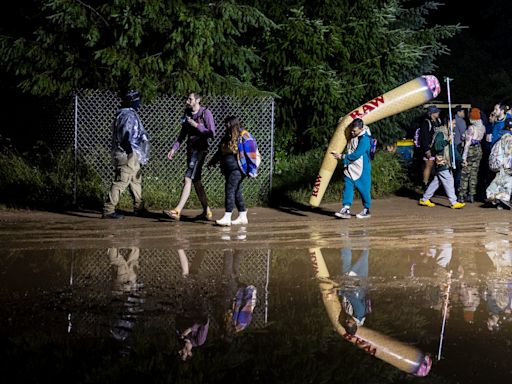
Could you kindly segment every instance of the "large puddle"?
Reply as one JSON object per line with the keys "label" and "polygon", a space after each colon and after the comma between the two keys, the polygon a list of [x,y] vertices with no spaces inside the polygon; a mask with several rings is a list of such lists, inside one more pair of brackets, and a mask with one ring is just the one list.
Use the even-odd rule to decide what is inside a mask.
{"label": "large puddle", "polygon": [[478,383],[503,381],[512,378],[511,354],[512,254],[508,236],[492,236],[487,242],[471,244],[471,238],[460,248],[450,227],[430,231],[429,241],[398,248],[371,247],[363,231],[341,234],[342,246],[301,248],[264,249],[243,247],[246,234],[240,231],[225,232],[225,246],[207,250],[201,248],[164,249],[133,246],[95,249],[44,248],[40,249],[17,247],[5,250],[0,262],[1,359],[5,375],[24,383],[67,381],[81,383],[130,382],[200,382],[315,383],[332,382],[355,383],[392,383],[418,380],[425,383]]}

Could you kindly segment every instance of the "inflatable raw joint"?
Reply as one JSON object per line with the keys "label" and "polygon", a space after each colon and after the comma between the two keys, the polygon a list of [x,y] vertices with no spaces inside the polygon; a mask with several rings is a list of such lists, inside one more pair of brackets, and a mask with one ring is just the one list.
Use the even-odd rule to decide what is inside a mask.
{"label": "inflatable raw joint", "polygon": [[367,125],[387,117],[394,115],[423,104],[438,96],[440,92],[440,85],[438,80],[435,76],[428,75],[421,76],[402,85],[384,94],[373,99],[347,114],[339,120],[334,134],[330,141],[317,177],[315,181],[310,199],[310,205],[314,207],[318,207],[337,165],[337,160],[332,156],[331,152],[341,153],[345,148],[347,144],[347,129],[355,118],[362,118],[364,122]]}

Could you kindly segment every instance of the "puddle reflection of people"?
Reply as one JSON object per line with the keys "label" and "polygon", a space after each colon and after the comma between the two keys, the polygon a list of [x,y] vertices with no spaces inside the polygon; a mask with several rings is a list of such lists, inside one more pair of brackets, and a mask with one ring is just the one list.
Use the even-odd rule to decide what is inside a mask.
{"label": "puddle reflection of people", "polygon": [[491,260],[495,269],[497,274],[501,274],[503,272],[510,271],[512,267],[512,249],[509,239],[498,238],[491,241],[487,241],[485,244],[486,252],[488,256]]}
{"label": "puddle reflection of people", "polygon": [[[449,318],[452,307],[451,303],[452,279],[453,272],[452,269],[453,246],[452,245],[454,232],[452,228],[444,228],[439,231],[431,231],[432,242],[427,250],[421,251],[419,255],[419,260],[414,261],[411,266],[411,277],[428,277],[430,284],[427,284],[425,292],[426,298],[426,303],[430,309],[441,312],[442,316],[440,346],[441,350],[443,340],[446,321]],[[440,350],[437,358],[441,356]]]}
{"label": "puddle reflection of people", "polygon": [[257,288],[252,285],[241,285],[238,289],[234,298],[231,313],[231,327],[236,334],[246,329],[249,324],[251,323],[254,309],[256,305]]}
{"label": "puddle reflection of people", "polygon": [[203,250],[198,250],[190,266],[186,253],[184,249],[179,249],[178,253],[182,270],[182,274],[185,278],[183,282],[183,291],[182,300],[176,313],[176,333],[181,343],[181,347],[178,352],[178,354],[182,361],[186,361],[193,356],[193,348],[203,345],[206,341],[209,328],[209,319],[205,296],[202,291],[201,280],[199,276],[199,270],[205,254]]}
{"label": "puddle reflection of people", "polygon": [[340,250],[342,265],[342,274],[348,278],[342,285],[338,292],[343,310],[341,311],[339,320],[341,324],[349,334],[355,334],[358,327],[364,325],[366,317],[371,311],[371,300],[367,297],[368,289],[368,285],[367,281],[368,275],[368,269],[369,249],[363,249],[355,263],[352,257],[352,248],[345,247]]}
{"label": "puddle reflection of people", "polygon": [[422,250],[419,255],[419,258],[412,262],[410,277],[417,277],[424,274],[444,277],[448,273],[447,269],[452,260],[453,250],[452,242],[453,242],[453,228],[445,228],[440,231],[431,232],[431,236],[433,241],[426,250]]}
{"label": "puddle reflection of people", "polygon": [[[492,241],[486,242],[485,246],[487,254],[491,260],[495,269],[486,279],[487,285],[484,297],[488,310],[487,327],[489,331],[494,332],[499,331],[504,321],[512,321],[512,279],[511,275],[512,269],[512,253],[510,241],[499,237]],[[487,231],[496,232],[494,228]]]}
{"label": "puddle reflection of people", "polygon": [[239,227],[236,231],[236,233],[233,237],[231,233],[232,229],[231,227],[227,227],[223,226],[225,227],[221,227],[221,239],[225,241],[229,241],[233,240],[244,241],[247,239],[247,228],[248,227],[244,226]]}
{"label": "puddle reflection of people", "polygon": [[341,325],[339,316],[344,310],[336,293],[336,283],[332,281],[320,248],[310,248],[309,251],[311,262],[315,276],[318,282],[323,302],[332,325],[337,333],[349,342],[373,356],[386,362],[405,372],[418,376],[425,376],[429,373],[432,363],[431,357],[417,348],[364,326],[359,327],[356,333],[352,335]]}
{"label": "puddle reflection of people", "polygon": [[457,269],[459,281],[459,290],[458,288],[459,299],[462,304],[463,308],[463,315],[464,321],[470,324],[474,323],[474,316],[477,309],[480,304],[480,293],[475,281],[469,281],[465,274],[464,268],[461,264]]}
{"label": "puddle reflection of people", "polygon": [[241,332],[246,329],[252,320],[253,313],[256,303],[257,290],[255,286],[250,284],[246,284],[240,281],[240,266],[243,255],[243,251],[238,249],[226,249],[224,252],[224,295],[225,305],[224,316],[225,334],[223,335],[226,341],[231,341],[234,335]]}
{"label": "puddle reflection of people", "polygon": [[490,281],[485,296],[489,314],[486,322],[488,330],[492,332],[499,331],[504,321],[512,321],[512,280],[509,278],[508,280],[496,281]]}
{"label": "puddle reflection of people", "polygon": [[193,355],[192,349],[205,343],[207,337],[209,325],[209,320],[207,314],[202,314],[204,313],[190,311],[177,319],[177,332],[179,337],[182,342],[182,347],[178,352],[181,359],[185,361],[192,357]]}
{"label": "puddle reflection of people", "polygon": [[[114,339],[121,342],[125,342],[132,332],[138,316],[143,310],[142,306],[145,301],[143,289],[143,284],[137,283],[137,275],[139,264],[140,249],[136,247],[125,248],[109,248],[108,253],[110,264],[113,268],[114,275],[112,292],[118,298],[120,298],[123,304],[111,329],[111,334]],[[122,354],[127,354],[130,348],[128,344],[123,347]],[[127,255],[124,254],[127,249]]]}

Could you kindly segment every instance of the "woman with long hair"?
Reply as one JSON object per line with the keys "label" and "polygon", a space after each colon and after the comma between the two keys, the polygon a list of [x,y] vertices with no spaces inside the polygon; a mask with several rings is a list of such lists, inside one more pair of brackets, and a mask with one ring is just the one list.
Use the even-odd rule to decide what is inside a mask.
{"label": "woman with long hair", "polygon": [[[242,188],[241,184],[245,177],[245,173],[240,165],[239,156],[239,144],[242,140],[245,131],[238,117],[234,116],[229,116],[224,121],[225,129],[225,133],[220,143],[217,151],[208,164],[209,168],[220,162],[221,171],[225,178],[225,212],[222,218],[216,221],[216,225],[227,226],[239,224],[248,224],[247,211],[242,193]],[[235,206],[240,214],[236,220],[231,220],[232,213]]]}

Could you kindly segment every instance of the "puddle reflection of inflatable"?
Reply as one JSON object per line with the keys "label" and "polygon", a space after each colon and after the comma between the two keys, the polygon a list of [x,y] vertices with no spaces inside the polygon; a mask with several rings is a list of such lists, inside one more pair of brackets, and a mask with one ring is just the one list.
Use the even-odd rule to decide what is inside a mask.
{"label": "puddle reflection of inflatable", "polygon": [[320,248],[311,248],[309,252],[314,272],[319,284],[323,302],[330,320],[335,329],[343,338],[371,355],[376,357],[388,363],[405,372],[418,376],[426,376],[430,370],[432,362],[430,356],[412,346],[394,339],[379,332],[368,328],[362,325],[363,321],[359,321],[355,330],[348,332],[340,323],[340,317],[343,318],[345,314],[341,303],[336,292],[337,285],[332,281]]}
{"label": "puddle reflection of inflatable", "polygon": [[512,245],[509,239],[510,230],[508,226],[504,227],[495,225],[487,227],[486,230],[488,237],[485,242],[485,246],[486,252],[494,267],[494,271],[487,276],[484,297],[487,307],[488,315],[486,323],[488,330],[492,332],[497,332],[501,330],[504,323],[512,321]]}

